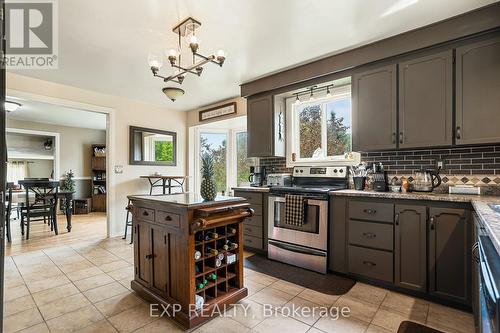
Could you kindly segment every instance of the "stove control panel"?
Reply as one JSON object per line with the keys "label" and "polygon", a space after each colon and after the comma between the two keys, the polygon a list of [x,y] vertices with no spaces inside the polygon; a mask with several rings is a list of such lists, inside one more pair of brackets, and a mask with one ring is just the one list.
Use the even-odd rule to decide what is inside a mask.
{"label": "stove control panel", "polygon": [[326,167],[304,167],[294,167],[293,174],[294,177],[305,177],[326,178],[347,178],[348,170],[346,166]]}

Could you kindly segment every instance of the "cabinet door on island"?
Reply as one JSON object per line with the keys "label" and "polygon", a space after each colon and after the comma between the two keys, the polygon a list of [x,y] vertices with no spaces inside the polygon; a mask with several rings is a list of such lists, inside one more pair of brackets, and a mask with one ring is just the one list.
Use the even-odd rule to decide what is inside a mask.
{"label": "cabinet door on island", "polygon": [[426,267],[427,253],[426,249],[427,243],[426,231],[427,211],[426,206],[406,205],[396,204],[395,209],[395,284],[401,287],[426,292],[427,269]]}

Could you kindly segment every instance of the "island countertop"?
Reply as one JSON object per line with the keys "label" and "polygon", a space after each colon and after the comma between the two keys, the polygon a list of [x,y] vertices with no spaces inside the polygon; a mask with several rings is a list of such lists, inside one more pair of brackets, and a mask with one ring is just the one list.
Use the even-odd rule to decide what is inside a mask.
{"label": "island countertop", "polygon": [[143,201],[149,201],[169,204],[186,208],[199,208],[211,206],[215,204],[228,203],[241,202],[246,200],[240,197],[236,197],[218,196],[212,201],[207,201],[202,198],[199,194],[191,193],[178,193],[180,194],[156,195],[131,195],[127,197],[132,200]]}

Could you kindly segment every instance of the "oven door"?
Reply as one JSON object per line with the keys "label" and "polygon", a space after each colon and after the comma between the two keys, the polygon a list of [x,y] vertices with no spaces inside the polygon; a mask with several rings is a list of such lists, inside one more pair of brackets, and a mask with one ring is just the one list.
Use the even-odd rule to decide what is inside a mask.
{"label": "oven door", "polygon": [[327,231],[328,209],[328,200],[306,199],[305,208],[305,218],[302,226],[293,226],[284,223],[285,219],[285,198],[271,195],[268,202],[269,206],[268,221],[268,237],[269,239],[326,251],[327,249]]}

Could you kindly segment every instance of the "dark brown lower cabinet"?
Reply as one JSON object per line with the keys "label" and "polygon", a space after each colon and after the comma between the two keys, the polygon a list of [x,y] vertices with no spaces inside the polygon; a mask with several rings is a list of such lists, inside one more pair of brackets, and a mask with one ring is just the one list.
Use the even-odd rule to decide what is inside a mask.
{"label": "dark brown lower cabinet", "polygon": [[135,252],[134,255],[136,260],[135,263],[135,274],[136,280],[145,286],[149,287],[151,280],[151,270],[150,261],[145,257],[150,254],[151,242],[151,227],[149,223],[141,221],[142,222],[137,221],[135,225],[134,236],[134,242],[136,246],[134,248]]}
{"label": "dark brown lower cabinet", "polygon": [[429,293],[444,299],[466,304],[470,304],[470,275],[471,224],[468,220],[468,211],[464,209],[433,207],[429,207],[429,214]]}
{"label": "dark brown lower cabinet", "polygon": [[395,232],[394,243],[395,265],[395,284],[401,287],[426,292],[427,269],[426,232],[427,211],[426,206],[408,205],[401,205],[397,204],[395,207]]}

